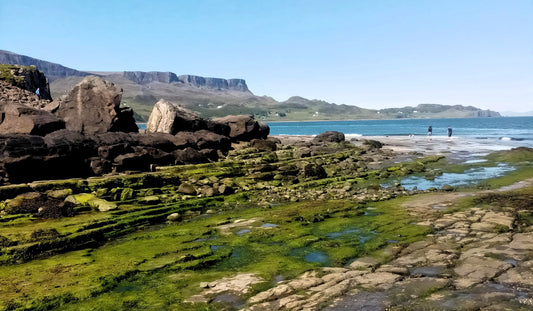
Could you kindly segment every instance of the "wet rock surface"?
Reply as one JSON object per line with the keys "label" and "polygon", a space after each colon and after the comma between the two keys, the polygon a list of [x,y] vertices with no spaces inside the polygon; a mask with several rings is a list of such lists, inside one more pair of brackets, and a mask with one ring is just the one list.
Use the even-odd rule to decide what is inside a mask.
{"label": "wet rock surface", "polygon": [[[472,308],[511,309],[526,309],[531,307],[533,276],[530,252],[533,242],[533,227],[522,228],[523,232],[516,232],[517,217],[509,211],[476,208],[444,214],[434,213],[429,225],[438,230],[423,240],[403,247],[389,246],[394,259],[383,262],[371,257],[357,259],[345,269],[324,268],[318,271],[309,272],[291,281],[285,281],[274,287],[249,298],[247,310],[270,310],[274,309],[293,310],[402,310],[407,307],[411,309],[468,310]],[[440,198],[434,197],[430,202],[437,203]],[[499,232],[504,226],[509,232]],[[302,287],[293,284],[307,284]],[[416,202],[415,209],[420,208]]]}

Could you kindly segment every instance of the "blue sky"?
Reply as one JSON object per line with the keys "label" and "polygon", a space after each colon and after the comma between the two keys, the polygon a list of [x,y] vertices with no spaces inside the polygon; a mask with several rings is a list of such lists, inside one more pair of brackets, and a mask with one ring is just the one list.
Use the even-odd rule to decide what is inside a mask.
{"label": "blue sky", "polygon": [[533,0],[427,0],[322,0],[260,0],[100,1],[48,1],[0,0],[0,49],[59,63],[80,70],[109,71],[137,70],[146,71],[171,71],[176,73],[226,78],[245,78],[252,92],[284,100],[293,95],[368,108],[403,107],[426,103],[471,105],[498,111],[533,111]]}

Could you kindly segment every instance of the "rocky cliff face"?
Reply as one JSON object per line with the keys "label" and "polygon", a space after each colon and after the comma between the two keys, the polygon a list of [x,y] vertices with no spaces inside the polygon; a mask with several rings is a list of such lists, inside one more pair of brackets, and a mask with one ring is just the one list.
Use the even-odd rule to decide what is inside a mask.
{"label": "rocky cliff face", "polygon": [[50,82],[54,80],[59,78],[63,78],[71,76],[86,76],[91,74],[89,73],[80,71],[69,68],[58,64],[45,61],[33,58],[28,56],[16,54],[5,50],[0,50],[0,64],[6,64],[26,66],[35,66],[46,75]]}
{"label": "rocky cliff face", "polygon": [[191,75],[181,75],[177,78],[179,78],[180,82],[196,87],[209,89],[216,90],[229,90],[245,92],[249,92],[248,88],[244,79],[229,79],[229,80],[217,78],[209,78]]}
{"label": "rocky cliff face", "polygon": [[[34,94],[39,87],[41,99],[52,100],[49,85],[46,76],[34,66],[20,66],[0,64],[0,80],[1,80],[13,86],[27,91]],[[34,99],[38,99],[36,95]]]}
{"label": "rocky cliff face", "polygon": [[227,90],[234,91],[245,92],[250,93],[245,80],[241,79],[228,79],[205,77],[190,75],[182,75],[178,76],[174,73],[170,72],[161,72],[153,71],[149,72],[135,71],[123,71],[123,77],[138,84],[147,84],[153,82],[167,83],[168,84],[175,82],[181,83],[192,87],[210,90],[221,91]]}
{"label": "rocky cliff face", "polygon": [[125,78],[139,84],[147,84],[153,82],[170,83],[179,81],[177,75],[171,72],[158,72],[154,71],[150,72],[132,71],[124,71],[123,74],[124,78]]}
{"label": "rocky cliff face", "polygon": [[[0,135],[12,133],[23,133],[35,135],[45,135],[51,132],[64,128],[65,126],[64,122],[50,112],[42,108],[50,105],[51,98],[46,77],[33,66],[19,66],[2,64],[0,67]],[[39,99],[35,92],[38,87],[40,90],[41,98]]]}

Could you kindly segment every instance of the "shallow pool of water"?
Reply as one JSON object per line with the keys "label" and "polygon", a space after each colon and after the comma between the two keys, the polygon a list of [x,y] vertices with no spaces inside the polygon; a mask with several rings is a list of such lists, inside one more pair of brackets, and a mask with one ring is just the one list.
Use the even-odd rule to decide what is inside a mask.
{"label": "shallow pool of water", "polygon": [[264,228],[269,228],[278,227],[278,225],[269,223],[266,223],[262,225],[260,226]]}
{"label": "shallow pool of water", "polygon": [[329,263],[329,257],[326,253],[318,251],[317,252],[313,252],[309,254],[304,257],[304,260],[308,262],[316,262],[320,263],[325,264]]}
{"label": "shallow pool of water", "polygon": [[359,239],[360,243],[363,244],[365,243],[377,234],[375,231],[369,231],[367,232],[362,230],[358,228],[352,228],[354,227],[337,232],[331,232],[326,234],[327,239],[343,239],[350,238]]}
{"label": "shallow pool of water", "polygon": [[251,232],[251,230],[249,229],[242,229],[238,231],[237,230],[236,235],[240,236],[244,236],[243,235]]}
{"label": "shallow pool of water", "polygon": [[[498,166],[490,167],[482,167],[469,169],[462,173],[444,173],[440,176],[436,176],[433,180],[428,180],[422,177],[412,176],[407,177],[400,180],[401,185],[406,189],[411,190],[415,187],[420,190],[426,190],[433,187],[436,188],[441,188],[442,186],[447,184],[456,187],[474,185],[484,180],[498,177],[516,169],[514,167],[506,164],[499,164]],[[390,187],[396,181],[380,185],[383,187]]]}
{"label": "shallow pool of water", "polygon": [[301,248],[296,248],[291,250],[289,254],[292,256],[298,257],[308,262],[314,262],[319,263],[325,265],[329,265],[331,264],[329,256],[327,253],[308,247],[303,247]]}

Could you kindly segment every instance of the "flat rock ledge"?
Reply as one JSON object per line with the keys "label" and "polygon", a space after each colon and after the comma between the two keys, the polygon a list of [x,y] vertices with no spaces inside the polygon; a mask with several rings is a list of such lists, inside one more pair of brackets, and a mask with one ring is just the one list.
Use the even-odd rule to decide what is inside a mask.
{"label": "flat rock ledge", "polygon": [[[442,306],[463,304],[462,297],[466,297],[466,305],[493,310],[499,310],[511,307],[528,309],[533,305],[533,261],[531,255],[533,248],[533,227],[528,227],[518,233],[512,231],[516,219],[514,213],[477,208],[471,208],[465,211],[439,215],[429,221],[437,233],[428,235],[426,239],[411,244],[403,248],[393,244],[383,250],[383,258],[394,258],[385,262],[372,257],[359,258],[345,267],[339,268],[328,267],[306,272],[295,279],[278,282],[274,287],[256,294],[248,298],[243,308],[248,311],[269,310],[362,310],[372,305],[371,310],[387,310],[392,306],[433,306],[438,309]],[[226,289],[235,295],[246,297],[253,282],[267,282],[253,275],[238,275],[233,278],[220,280],[215,287],[201,284],[205,289],[201,294],[191,297],[190,302],[211,302],[222,292],[214,288]],[[233,287],[234,279],[240,279],[247,286]]]}

